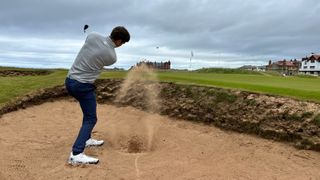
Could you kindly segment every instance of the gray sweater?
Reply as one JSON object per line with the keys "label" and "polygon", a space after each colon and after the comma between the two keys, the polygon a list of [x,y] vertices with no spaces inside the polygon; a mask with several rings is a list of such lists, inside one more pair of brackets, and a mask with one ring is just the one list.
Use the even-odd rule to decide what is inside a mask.
{"label": "gray sweater", "polygon": [[108,66],[114,64],[117,59],[115,51],[115,46],[114,42],[109,38],[111,37],[107,37],[95,32],[93,32],[88,35],[84,44],[77,56],[70,70],[69,71],[67,76],[72,79],[76,80],[83,83],[93,83],[98,77],[104,66]]}

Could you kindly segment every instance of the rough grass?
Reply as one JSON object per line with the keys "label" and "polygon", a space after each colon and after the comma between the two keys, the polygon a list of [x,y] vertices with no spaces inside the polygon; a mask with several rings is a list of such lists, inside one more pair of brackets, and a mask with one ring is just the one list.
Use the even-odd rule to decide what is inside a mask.
{"label": "rough grass", "polygon": [[313,113],[314,112],[304,112],[301,117],[304,118],[308,118],[312,117]]}
{"label": "rough grass", "polygon": [[320,127],[320,114],[317,114],[314,119],[313,122]]}
{"label": "rough grass", "polygon": [[57,70],[52,73],[48,75],[40,76],[30,76],[8,77],[0,77],[0,106],[4,103],[5,103],[15,98],[23,95],[35,90],[43,88],[52,87],[54,86],[63,84],[66,73],[66,71],[61,70]]}

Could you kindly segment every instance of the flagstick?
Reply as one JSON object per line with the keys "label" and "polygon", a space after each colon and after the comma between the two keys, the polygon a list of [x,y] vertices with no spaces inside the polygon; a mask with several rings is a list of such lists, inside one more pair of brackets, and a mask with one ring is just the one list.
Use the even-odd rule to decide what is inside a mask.
{"label": "flagstick", "polygon": [[193,55],[193,51],[191,51],[190,60],[189,68],[191,72],[192,70],[192,66],[191,68],[192,63],[191,62]]}
{"label": "flagstick", "polygon": [[190,62],[189,66],[190,72],[192,70],[191,67],[191,63],[192,55],[190,58]]}

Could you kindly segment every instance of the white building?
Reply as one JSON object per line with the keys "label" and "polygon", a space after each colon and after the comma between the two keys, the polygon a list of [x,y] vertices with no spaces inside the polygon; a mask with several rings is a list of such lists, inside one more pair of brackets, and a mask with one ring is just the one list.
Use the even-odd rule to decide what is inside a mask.
{"label": "white building", "polygon": [[299,69],[299,73],[304,74],[316,75],[320,75],[320,55],[316,55],[314,54],[309,57],[302,58],[302,59],[301,67]]}

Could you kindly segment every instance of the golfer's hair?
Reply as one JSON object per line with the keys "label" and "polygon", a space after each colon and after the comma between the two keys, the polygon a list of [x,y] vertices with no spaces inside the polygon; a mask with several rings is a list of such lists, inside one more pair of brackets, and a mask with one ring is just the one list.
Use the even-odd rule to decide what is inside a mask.
{"label": "golfer's hair", "polygon": [[122,26],[118,26],[116,27],[112,30],[112,31],[110,35],[110,38],[113,40],[120,40],[124,43],[129,41],[130,39],[130,35],[126,28]]}

